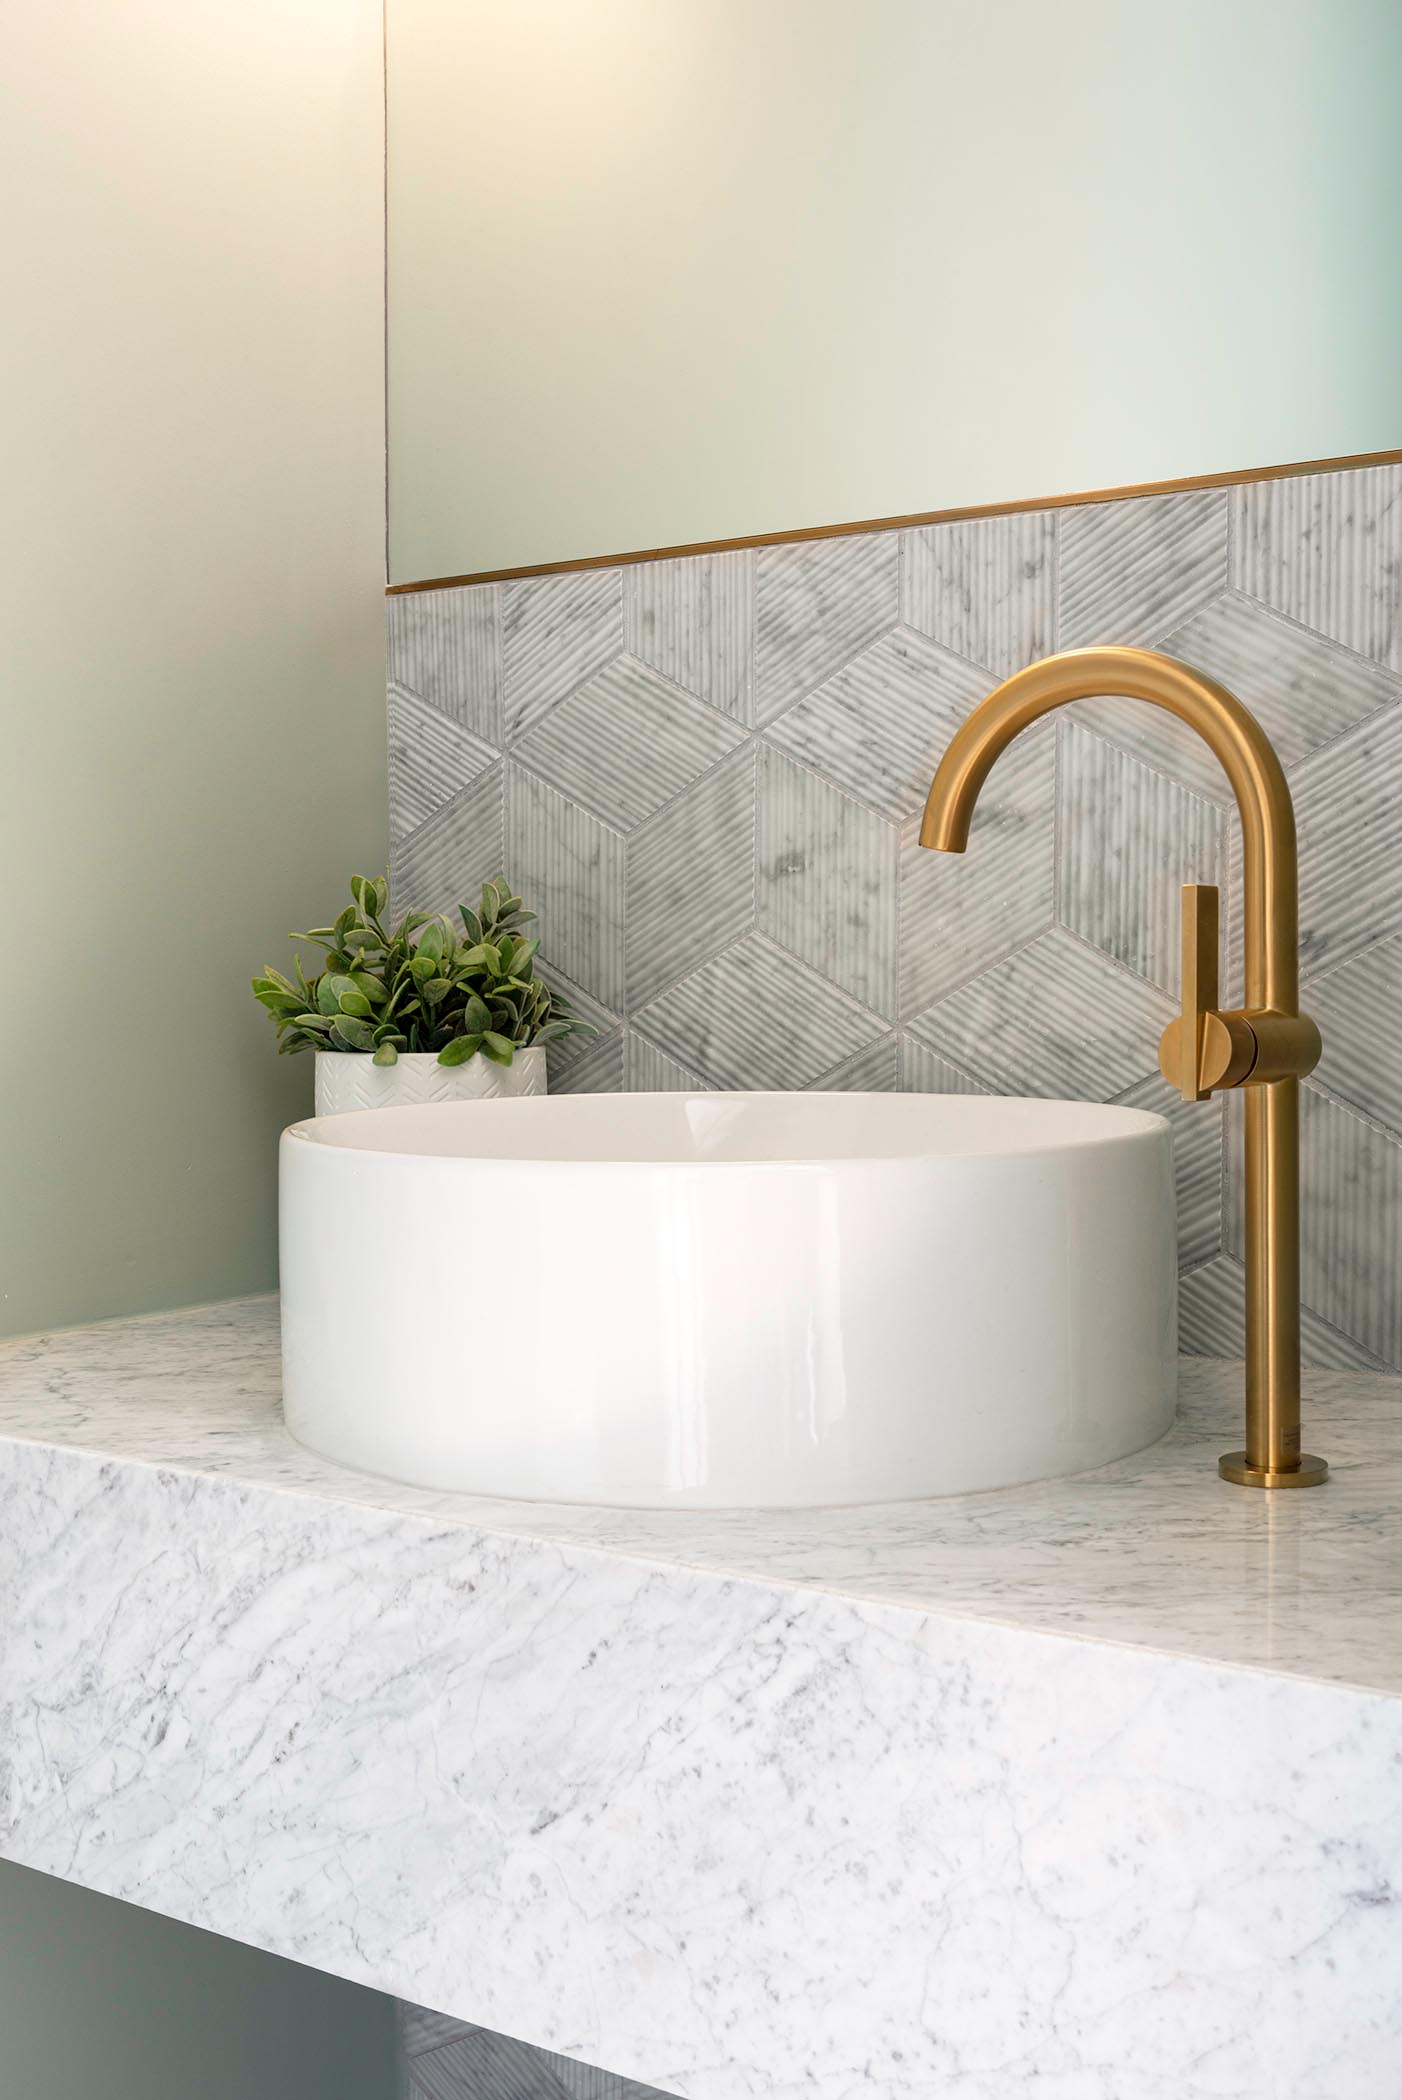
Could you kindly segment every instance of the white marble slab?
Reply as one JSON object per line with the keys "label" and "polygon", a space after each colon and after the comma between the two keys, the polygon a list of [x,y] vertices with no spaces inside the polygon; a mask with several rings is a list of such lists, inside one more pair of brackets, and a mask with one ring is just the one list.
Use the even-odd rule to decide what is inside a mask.
{"label": "white marble slab", "polygon": [[1318,1493],[1265,1499],[1225,1487],[1211,1462],[1235,1431],[1235,1369],[1185,1364],[1186,1422],[1156,1451],[1070,1483],[888,1510],[678,1518],[440,1498],[344,1474],[290,1445],[277,1418],[274,1314],[263,1300],[0,1345],[0,1853],[697,2100],[758,2095],[877,2100],[1343,2100],[1402,2091],[1402,1385],[1353,1374],[1314,1374],[1309,1439],[1337,1468]]}

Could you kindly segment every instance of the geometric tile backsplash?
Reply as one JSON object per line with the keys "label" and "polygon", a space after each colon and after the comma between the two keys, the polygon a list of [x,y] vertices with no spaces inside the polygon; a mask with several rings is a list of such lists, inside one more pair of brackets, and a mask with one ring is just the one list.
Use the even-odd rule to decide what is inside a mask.
{"label": "geometric tile backsplash", "polygon": [[390,597],[388,620],[392,882],[398,903],[449,909],[503,866],[542,916],[543,961],[601,1032],[552,1049],[552,1088],[600,1090],[754,1086],[1023,1093],[1133,1102],[1167,1114],[1176,1140],[1184,1348],[1228,1355],[1240,1352],[1239,1099],[1182,1106],[1157,1075],[1157,1036],[1176,1007],[1180,883],[1215,880],[1224,892],[1226,990],[1236,972],[1237,814],[1225,779],[1205,746],[1160,710],[1109,696],[1065,710],[1014,742],[988,777],[964,857],[922,852],[914,835],[932,771],[953,729],[997,680],[1053,649],[1096,643],[1151,644],[1214,675],[1257,713],[1288,769],[1300,828],[1303,1004],[1323,1028],[1324,1058],[1303,1099],[1305,1354],[1316,1365],[1402,1364],[1402,471],[1387,465]]}

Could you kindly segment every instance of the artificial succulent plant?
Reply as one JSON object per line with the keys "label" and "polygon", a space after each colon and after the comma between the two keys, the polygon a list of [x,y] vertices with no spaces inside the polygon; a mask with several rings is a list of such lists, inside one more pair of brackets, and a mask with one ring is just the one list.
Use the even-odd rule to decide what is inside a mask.
{"label": "artificial succulent plant", "polygon": [[270,966],[251,982],[254,994],[276,1021],[279,1051],[330,1050],[366,1053],[379,1065],[394,1064],[402,1051],[436,1053],[440,1065],[460,1065],[477,1053],[508,1066],[515,1051],[585,1027],[534,973],[538,942],[521,931],[534,919],[502,876],[485,883],[477,911],[460,905],[461,932],[447,916],[409,911],[391,928],[386,922],[388,881],[354,876],[350,884],[352,900],[332,925],[289,936],[325,950],[325,968],[308,979],[298,956],[291,979]]}

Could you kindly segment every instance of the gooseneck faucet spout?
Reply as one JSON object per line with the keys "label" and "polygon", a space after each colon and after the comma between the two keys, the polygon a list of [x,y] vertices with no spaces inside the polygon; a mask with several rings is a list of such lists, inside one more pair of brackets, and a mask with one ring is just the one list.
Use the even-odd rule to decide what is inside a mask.
{"label": "gooseneck faucet spout", "polygon": [[1100,695],[1124,696],[1162,707],[1194,728],[1219,759],[1235,794],[1243,836],[1244,1008],[1218,1008],[1218,895],[1214,887],[1190,885],[1183,889],[1183,1006],[1160,1040],[1160,1069],[1186,1100],[1203,1100],[1220,1087],[1245,1089],[1246,1448],[1223,1456],[1219,1470],[1235,1484],[1271,1487],[1315,1485],[1327,1477],[1327,1464],[1300,1450],[1299,1187],[1299,1079],[1314,1068],[1321,1050],[1318,1029],[1298,1011],[1297,859],[1293,806],[1278,756],[1252,713],[1227,689],[1186,664],[1146,649],[1105,647],[1071,651],[1043,659],[1008,679],[977,707],[953,737],[933,777],[919,843],[940,851],[964,851],[978,792],[998,756],[1021,731],[1057,706]]}

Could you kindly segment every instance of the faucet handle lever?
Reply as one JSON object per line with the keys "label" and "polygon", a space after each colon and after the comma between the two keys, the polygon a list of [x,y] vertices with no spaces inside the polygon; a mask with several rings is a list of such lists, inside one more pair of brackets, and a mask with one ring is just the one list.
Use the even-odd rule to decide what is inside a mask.
{"label": "faucet handle lever", "polygon": [[1180,1015],[1166,1027],[1160,1042],[1160,1065],[1164,1076],[1188,1102],[1206,1100],[1217,1087],[1237,1086],[1255,1063],[1256,1037],[1243,1015],[1223,1015],[1219,1009],[1219,893],[1216,885],[1186,884],[1182,891],[1182,987]]}

